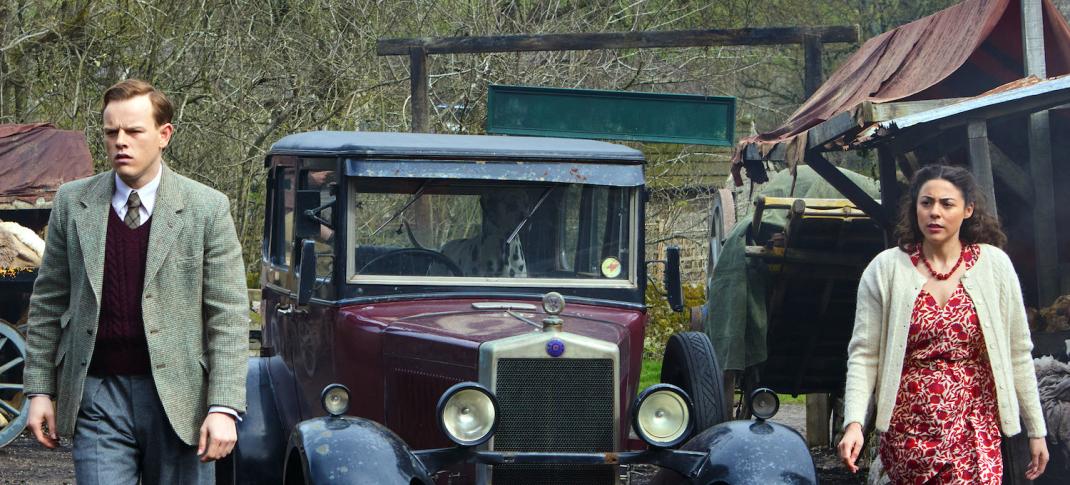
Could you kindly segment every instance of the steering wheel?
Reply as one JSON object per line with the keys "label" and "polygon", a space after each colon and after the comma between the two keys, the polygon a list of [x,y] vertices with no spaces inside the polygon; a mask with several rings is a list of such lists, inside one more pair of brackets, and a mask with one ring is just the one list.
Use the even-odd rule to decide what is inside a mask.
{"label": "steering wheel", "polygon": [[[408,275],[412,272],[407,273],[402,271],[395,273],[389,271],[405,267],[400,265],[395,266],[386,264],[383,262],[404,256],[428,259],[427,269],[430,269],[431,263],[437,262],[444,266],[455,276],[460,277],[464,276],[463,272],[460,267],[449,258],[442,253],[432,250],[421,248],[405,248],[387,252],[374,258],[360,268],[359,273],[374,272],[381,274],[385,271],[388,274]],[[408,267],[415,267],[410,260],[407,261]]]}

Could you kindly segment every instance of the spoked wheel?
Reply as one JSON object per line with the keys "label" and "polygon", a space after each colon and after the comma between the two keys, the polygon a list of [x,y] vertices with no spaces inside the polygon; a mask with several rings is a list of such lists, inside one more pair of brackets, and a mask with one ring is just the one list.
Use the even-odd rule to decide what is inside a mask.
{"label": "spoked wheel", "polygon": [[725,240],[735,224],[735,207],[731,191],[726,189],[719,189],[713,196],[710,217],[710,241],[709,268],[711,272],[719,258]]}
{"label": "spoked wheel", "polygon": [[734,387],[734,398],[733,402],[734,414],[735,419],[751,419],[750,402],[750,396],[757,388],[757,368],[752,366],[742,371],[737,371],[733,372]]}
{"label": "spoked wheel", "polygon": [[24,337],[5,321],[0,319],[0,447],[5,446],[16,438],[25,428],[27,419],[29,402],[25,395],[23,385],[23,372],[26,355],[26,346]]}

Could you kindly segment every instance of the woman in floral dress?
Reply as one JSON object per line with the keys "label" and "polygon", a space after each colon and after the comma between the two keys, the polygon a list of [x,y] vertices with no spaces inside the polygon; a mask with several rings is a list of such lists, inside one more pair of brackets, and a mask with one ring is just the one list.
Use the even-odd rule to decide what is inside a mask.
{"label": "woman in floral dress", "polygon": [[886,471],[894,484],[1000,484],[1002,479],[1001,434],[1010,436],[1022,431],[1024,421],[1032,457],[1025,478],[1034,479],[1042,473],[1048,460],[1044,428],[1030,352],[1031,345],[1018,279],[1005,253],[998,249],[1006,240],[996,220],[985,209],[972,176],[963,168],[935,165],[920,169],[913,179],[897,232],[899,247],[884,251],[869,264],[860,281],[855,329],[848,351],[848,372],[845,393],[845,434],[838,447],[841,458],[852,472],[863,443],[862,426],[871,401],[876,407],[875,426],[881,434],[878,451]]}

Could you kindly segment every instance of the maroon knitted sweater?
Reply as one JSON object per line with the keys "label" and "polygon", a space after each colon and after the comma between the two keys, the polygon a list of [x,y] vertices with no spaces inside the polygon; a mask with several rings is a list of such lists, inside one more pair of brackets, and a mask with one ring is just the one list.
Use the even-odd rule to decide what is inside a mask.
{"label": "maroon knitted sweater", "polygon": [[151,217],[136,229],[130,229],[118,216],[110,206],[105,251],[102,297],[96,343],[89,372],[94,375],[142,375],[151,373],[150,362],[144,328],[141,305],[145,274]]}

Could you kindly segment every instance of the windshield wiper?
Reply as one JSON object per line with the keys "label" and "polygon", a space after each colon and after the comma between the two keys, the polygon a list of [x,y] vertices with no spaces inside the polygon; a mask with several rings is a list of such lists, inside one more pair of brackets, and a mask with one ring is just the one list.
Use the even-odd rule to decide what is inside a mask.
{"label": "windshield wiper", "polygon": [[543,192],[538,200],[522,220],[511,233],[505,242],[506,250],[508,249],[508,245],[517,237],[519,233],[529,220],[540,207],[556,186],[549,187]]}
{"label": "windshield wiper", "polygon": [[425,190],[429,181],[425,180],[419,187],[417,190],[401,209],[394,214],[386,221],[379,226],[371,235],[372,238],[379,233],[384,228],[392,222],[420,198]]}

